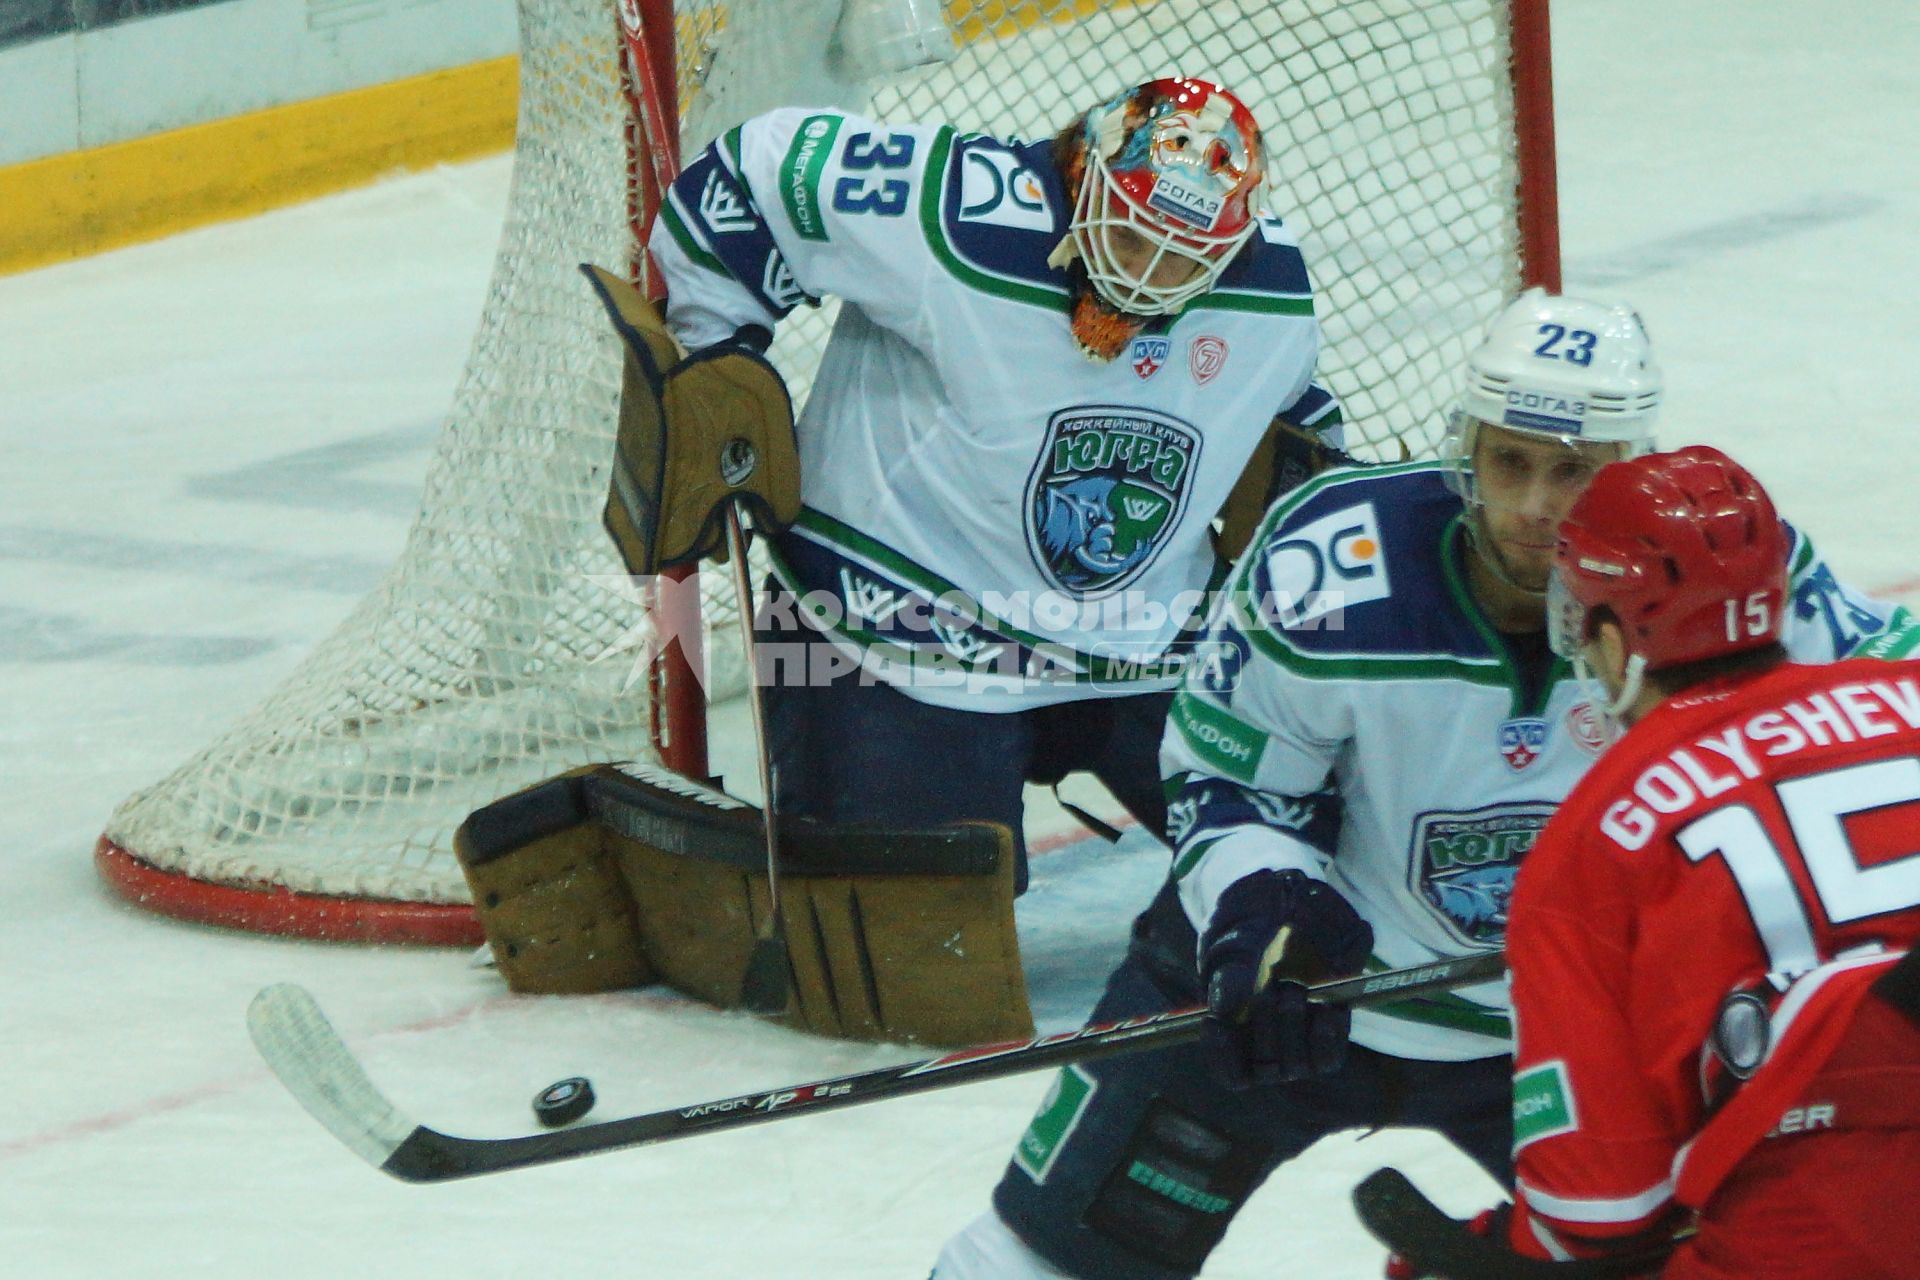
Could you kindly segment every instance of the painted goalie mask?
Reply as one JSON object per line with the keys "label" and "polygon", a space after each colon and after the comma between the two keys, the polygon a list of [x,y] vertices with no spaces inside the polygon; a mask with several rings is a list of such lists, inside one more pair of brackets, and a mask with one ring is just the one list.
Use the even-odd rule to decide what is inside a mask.
{"label": "painted goalie mask", "polygon": [[1078,258],[1093,292],[1104,305],[1129,320],[1174,313],[1212,287],[1254,233],[1266,168],[1261,132],[1248,108],[1233,93],[1208,82],[1179,77],[1152,80],[1088,111],[1081,121],[1076,152],[1066,160],[1069,188],[1078,188],[1069,236],[1053,259],[1062,268]]}

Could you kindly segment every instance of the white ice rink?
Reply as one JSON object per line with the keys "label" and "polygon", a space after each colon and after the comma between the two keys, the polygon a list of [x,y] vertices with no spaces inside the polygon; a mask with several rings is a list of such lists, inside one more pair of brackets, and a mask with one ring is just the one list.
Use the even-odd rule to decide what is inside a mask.
{"label": "white ice rink", "polygon": [[[0,282],[0,910],[0,1275],[45,1280],[618,1277],[920,1279],[946,1234],[977,1213],[1046,1079],[1028,1077],[444,1187],[411,1188],[373,1173],[320,1130],[267,1075],[245,1037],[241,1013],[259,986],[289,978],[310,986],[400,1105],[436,1126],[482,1135],[526,1130],[533,1091],[570,1073],[594,1078],[604,1118],[879,1065],[884,1051],[823,1043],[639,993],[586,999],[513,999],[455,952],[310,945],[185,927],[124,906],[96,882],[88,854],[112,806],[167,771],[272,687],[375,579],[400,546],[430,447],[477,321],[505,200],[509,162],[502,156]],[[1563,235],[1569,288],[1633,301],[1647,318],[1669,378],[1665,441],[1708,440],[1747,460],[1851,582],[1920,601],[1920,309],[1920,7],[1907,0],[1560,0],[1554,5]],[[1492,1187],[1460,1158],[1417,1135],[1325,1142],[1262,1190],[1206,1274],[1226,1280],[1376,1277],[1380,1255],[1345,1210],[1346,1189],[1374,1165],[1400,1161],[1457,1210],[1489,1200]],[[1154,870],[1137,859],[1094,888],[1066,873],[1072,853],[1055,855],[1046,893],[1108,896],[1112,923],[1143,901]],[[1111,934],[1076,936],[1083,992],[1103,973]]]}

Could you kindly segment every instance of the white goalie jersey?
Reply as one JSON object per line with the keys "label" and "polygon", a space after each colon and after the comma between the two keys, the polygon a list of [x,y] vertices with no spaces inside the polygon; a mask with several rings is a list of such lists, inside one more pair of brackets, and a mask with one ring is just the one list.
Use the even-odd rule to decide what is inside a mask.
{"label": "white goalie jersey", "polygon": [[798,425],[804,514],[775,545],[776,576],[806,602],[810,621],[869,669],[929,703],[993,710],[1173,687],[1201,627],[1205,591],[1217,576],[1209,527],[1275,415],[1331,433],[1339,422],[1336,402],[1311,381],[1320,341],[1306,269],[1291,232],[1270,217],[1216,286],[1176,316],[1153,321],[1118,359],[1102,364],[1083,357],[1071,334],[1068,275],[1048,260],[1067,233],[1070,208],[1047,141],[1026,145],[929,125],[887,126],[832,110],[786,109],[749,120],[698,155],[672,187],[650,247],[669,287],[668,324],[689,349],[728,339],[743,325],[773,326],[794,307],[837,295],[843,307]]}
{"label": "white goalie jersey", "polygon": [[[1168,816],[1183,904],[1202,931],[1221,892],[1236,879],[1264,868],[1300,870],[1336,886],[1375,931],[1371,968],[1399,967],[1503,946],[1514,875],[1540,829],[1604,746],[1601,721],[1564,660],[1548,658],[1544,679],[1526,680],[1469,595],[1464,578],[1464,505],[1446,484],[1444,463],[1330,471],[1275,507],[1234,573],[1207,648],[1175,702],[1162,752],[1163,774],[1185,782]],[[1850,654],[1903,658],[1920,645],[1920,627],[1904,608],[1877,603],[1841,586],[1804,536],[1795,533],[1786,646],[1794,659],[1819,663]],[[1447,995],[1355,1012],[1351,1038],[1367,1048],[1403,1057],[1458,1061],[1511,1051],[1506,984],[1496,980]]]}

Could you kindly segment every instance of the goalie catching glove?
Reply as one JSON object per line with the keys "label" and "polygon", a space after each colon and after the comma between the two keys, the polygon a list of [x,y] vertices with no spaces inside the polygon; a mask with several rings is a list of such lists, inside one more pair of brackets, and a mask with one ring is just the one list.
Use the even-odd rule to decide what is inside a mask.
{"label": "goalie catching glove", "polygon": [[730,502],[746,507],[760,533],[770,533],[789,526],[800,512],[800,478],[791,401],[782,379],[762,354],[772,335],[754,325],[741,330],[734,339],[686,355],[668,331],[657,307],[633,285],[598,267],[582,266],[626,348],[617,437],[604,522],[630,574],[647,575],[703,557],[725,558],[724,511]]}
{"label": "goalie catching glove", "polygon": [[1371,951],[1373,931],[1335,889],[1296,870],[1262,870],[1233,883],[1220,897],[1201,942],[1200,962],[1210,1010],[1208,1039],[1214,1061],[1234,1088],[1299,1080],[1331,1073],[1343,1064],[1351,1016],[1346,1006],[1312,1004],[1305,983],[1359,972]]}

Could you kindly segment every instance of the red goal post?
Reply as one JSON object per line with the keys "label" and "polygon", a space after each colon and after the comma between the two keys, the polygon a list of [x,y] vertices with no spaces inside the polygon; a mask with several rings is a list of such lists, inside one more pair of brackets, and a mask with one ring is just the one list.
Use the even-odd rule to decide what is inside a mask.
{"label": "red goal post", "polygon": [[[1076,111],[1135,82],[1175,71],[1225,82],[1252,104],[1275,153],[1271,207],[1300,231],[1327,339],[1321,370],[1346,404],[1350,444],[1363,456],[1430,455],[1467,346],[1522,284],[1559,285],[1548,0],[845,0],[840,9],[775,0],[521,0],[521,103],[510,200],[489,296],[425,486],[419,519],[390,575],[271,696],[193,757],[116,809],[95,851],[101,875],[126,897],[165,914],[270,933],[377,941],[463,943],[479,939],[451,851],[451,830],[478,805],[572,766],[663,751],[674,766],[702,775],[706,700],[744,687],[726,574],[699,582],[705,625],[684,620],[674,633],[703,640],[683,670],[649,675],[647,606],[621,572],[598,522],[619,392],[620,349],[575,267],[582,262],[641,267],[637,236],[657,200],[622,83],[623,3],[639,18],[689,152],[755,111],[798,102],[1027,137],[1047,136]],[[785,322],[772,354],[802,404],[833,309]]]}

